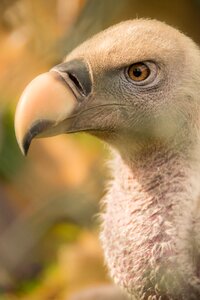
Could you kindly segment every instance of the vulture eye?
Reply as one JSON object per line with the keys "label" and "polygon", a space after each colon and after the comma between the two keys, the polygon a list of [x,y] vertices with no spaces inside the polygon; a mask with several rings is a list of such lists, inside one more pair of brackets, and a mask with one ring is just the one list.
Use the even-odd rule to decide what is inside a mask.
{"label": "vulture eye", "polygon": [[132,65],[128,68],[128,75],[130,79],[134,81],[139,82],[143,81],[148,78],[150,74],[150,70],[148,66],[146,64],[142,63],[136,63]]}

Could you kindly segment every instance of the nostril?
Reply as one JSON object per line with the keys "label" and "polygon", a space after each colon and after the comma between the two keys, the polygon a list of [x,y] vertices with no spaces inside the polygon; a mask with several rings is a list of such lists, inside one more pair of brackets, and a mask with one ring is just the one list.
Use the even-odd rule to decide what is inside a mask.
{"label": "nostril", "polygon": [[81,84],[76,76],[70,72],[67,72],[69,77],[74,84],[82,95],[85,95],[85,92]]}
{"label": "nostril", "polygon": [[53,70],[54,70],[60,73],[63,78],[67,77],[65,76],[67,73],[68,80],[70,79],[72,83],[81,96],[87,97],[91,92],[92,90],[92,81],[90,71],[87,63],[82,60],[76,59],[78,60],[74,60],[60,64],[54,67]]}

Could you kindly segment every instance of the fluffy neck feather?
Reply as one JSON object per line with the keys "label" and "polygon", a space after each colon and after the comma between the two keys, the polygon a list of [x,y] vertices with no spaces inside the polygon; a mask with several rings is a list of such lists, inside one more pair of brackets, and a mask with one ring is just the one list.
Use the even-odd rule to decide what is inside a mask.
{"label": "fluffy neck feather", "polygon": [[114,177],[104,201],[105,211],[102,216],[103,222],[101,238],[105,254],[106,261],[109,267],[111,275],[118,285],[126,289],[128,293],[138,299],[190,299],[192,293],[199,296],[198,288],[199,284],[198,273],[198,255],[194,252],[197,247],[194,242],[197,229],[200,224],[195,215],[199,204],[199,163],[189,149],[189,144],[181,148],[156,146],[145,147],[145,149],[136,153],[116,154],[112,163]]}

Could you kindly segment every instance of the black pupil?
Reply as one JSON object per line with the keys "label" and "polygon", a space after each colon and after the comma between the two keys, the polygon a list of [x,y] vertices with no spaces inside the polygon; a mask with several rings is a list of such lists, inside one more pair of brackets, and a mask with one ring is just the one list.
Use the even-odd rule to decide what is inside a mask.
{"label": "black pupil", "polygon": [[134,76],[136,77],[140,77],[142,74],[142,72],[140,68],[135,68],[133,71]]}

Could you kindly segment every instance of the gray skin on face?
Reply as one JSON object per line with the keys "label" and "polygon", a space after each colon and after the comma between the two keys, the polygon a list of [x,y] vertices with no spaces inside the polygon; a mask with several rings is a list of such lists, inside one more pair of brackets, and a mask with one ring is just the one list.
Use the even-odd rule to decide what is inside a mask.
{"label": "gray skin on face", "polygon": [[[97,136],[110,144],[113,150],[114,158],[111,164],[113,179],[110,183],[107,194],[103,200],[104,210],[101,216],[102,222],[101,240],[111,277],[132,299],[155,300],[167,300],[200,299],[199,261],[200,233],[200,211],[199,202],[200,188],[199,129],[200,97],[200,51],[193,41],[177,30],[161,22],[150,20],[134,20],[121,23],[108,29],[82,44],[66,57],[63,67],[79,61],[88,79],[84,80],[77,69],[75,78],[71,78],[79,92],[83,94],[80,98],[71,115],[54,126],[54,133],[85,131]],[[129,78],[128,69],[132,64],[143,62],[151,72],[145,80],[139,82]],[[82,82],[86,89],[80,86]]]}

